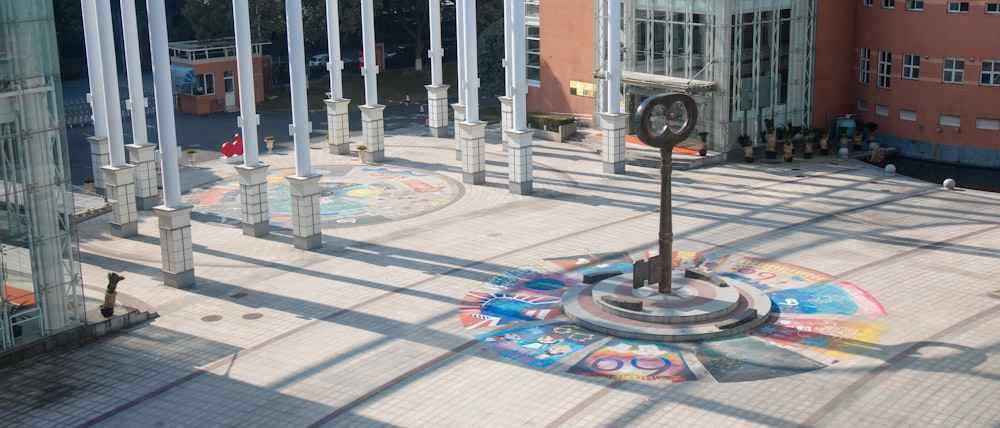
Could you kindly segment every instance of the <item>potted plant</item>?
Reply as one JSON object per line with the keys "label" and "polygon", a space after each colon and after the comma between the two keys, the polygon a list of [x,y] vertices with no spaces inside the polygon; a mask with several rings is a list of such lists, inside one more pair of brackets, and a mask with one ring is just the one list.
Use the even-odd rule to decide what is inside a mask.
{"label": "potted plant", "polygon": [[107,317],[113,316],[114,309],[116,302],[116,288],[119,282],[126,278],[113,272],[107,273],[108,283],[103,304],[99,306],[102,316]]}
{"label": "potted plant", "polygon": [[815,131],[809,128],[805,128],[801,131],[804,135],[804,159],[812,159],[813,155],[813,149],[815,141],[816,135]]}
{"label": "potted plant", "polygon": [[814,131],[819,138],[820,150],[820,155],[825,156],[829,154],[828,140],[829,140],[828,130],[825,128],[816,128]]}
{"label": "potted plant", "polygon": [[866,122],[866,129],[868,132],[868,137],[869,149],[873,149],[878,144],[875,142],[876,136],[876,132],[878,128],[878,124],[874,122]]}
{"label": "potted plant", "polygon": [[840,148],[847,148],[849,140],[847,134],[847,127],[838,127],[839,141]]}
{"label": "potted plant", "polygon": [[267,151],[269,154],[273,152],[274,142],[275,142],[275,138],[273,135],[269,135],[264,137],[264,139],[266,146]]}
{"label": "potted plant", "polygon": [[776,129],[774,134],[768,134],[766,141],[765,153],[767,159],[776,159],[776,140],[784,140],[786,132],[786,128],[780,127]]}
{"label": "potted plant", "polygon": [[738,141],[739,145],[743,147],[745,159],[746,163],[752,163],[754,160],[754,151],[752,145],[752,141],[750,136],[746,134],[743,134],[738,137]]}
{"label": "potted plant", "polygon": [[195,166],[197,151],[196,149],[188,149],[184,152],[188,155],[190,166],[193,167]]}
{"label": "potted plant", "polygon": [[776,145],[776,137],[773,119],[765,119],[765,128],[764,139],[766,144],[765,149],[766,154],[769,159],[775,157]]}
{"label": "potted plant", "polygon": [[707,141],[709,133],[704,131],[698,133],[700,140],[701,138],[701,143],[699,147],[699,156],[707,156]]}
{"label": "potted plant", "polygon": [[368,150],[367,146],[363,144],[359,144],[356,148],[359,154],[359,159],[362,164],[367,163],[367,157],[368,159],[367,150]]}
{"label": "potted plant", "polygon": [[885,155],[878,144],[873,142],[874,146],[869,156],[868,161],[870,163],[877,166],[883,166],[885,162]]}
{"label": "potted plant", "polygon": [[855,133],[853,137],[853,148],[855,151],[862,150],[862,140],[863,136],[862,131],[865,127],[865,122],[859,119],[856,119]]}
{"label": "potted plant", "polygon": [[87,177],[83,179],[83,182],[86,188],[88,193],[94,193],[95,189],[94,186],[94,178],[92,177]]}

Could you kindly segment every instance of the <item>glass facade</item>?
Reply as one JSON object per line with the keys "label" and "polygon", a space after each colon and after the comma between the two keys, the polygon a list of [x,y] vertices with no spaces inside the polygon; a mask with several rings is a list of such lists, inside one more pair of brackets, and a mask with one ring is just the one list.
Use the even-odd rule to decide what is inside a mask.
{"label": "glass facade", "polygon": [[[744,133],[754,135],[762,128],[763,118],[773,118],[775,122],[811,126],[815,23],[816,0],[622,0],[622,65],[624,71],[653,76],[668,76],[681,83],[659,87],[625,82],[626,111],[633,111],[644,98],[653,94],[674,91],[691,91],[699,105],[699,128],[713,135],[713,149],[721,151],[734,147],[737,135]],[[596,60],[598,75],[606,71],[606,39],[607,1],[595,0]],[[596,105],[601,106],[606,95],[601,80]],[[709,91],[693,89],[702,82],[715,84]]]}
{"label": "glass facade", "polygon": [[65,135],[55,29],[51,2],[32,0],[5,0],[0,3],[0,188],[0,266],[2,270],[0,293],[0,350],[11,349],[85,323],[73,199],[70,184],[68,149]]}

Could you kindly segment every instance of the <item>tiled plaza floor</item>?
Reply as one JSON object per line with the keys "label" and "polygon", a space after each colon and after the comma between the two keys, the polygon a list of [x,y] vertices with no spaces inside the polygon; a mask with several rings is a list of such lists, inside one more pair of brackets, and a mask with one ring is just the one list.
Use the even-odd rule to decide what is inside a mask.
{"label": "tiled plaza floor", "polygon": [[[534,195],[518,197],[507,190],[507,160],[494,127],[489,128],[486,185],[463,185],[454,141],[401,132],[386,137],[386,168],[430,174],[458,187],[442,206],[390,219],[325,228],[322,249],[296,251],[289,230],[274,227],[266,238],[250,238],[225,222],[193,221],[196,287],[183,291],[163,286],[156,216],[143,212],[137,238],[112,238],[105,215],[79,227],[84,282],[98,285],[108,270],[128,276],[118,290],[154,309],[159,317],[73,351],[44,356],[0,373],[0,420],[4,426],[499,426],[699,426],[999,426],[1000,410],[1000,300],[989,296],[1000,268],[1000,194],[954,190],[900,176],[885,177],[882,170],[857,161],[829,157],[786,164],[736,163],[673,173],[674,250],[726,255],[718,270],[737,273],[759,261],[769,262],[776,274],[826,276],[860,289],[884,310],[884,317],[848,319],[858,334],[838,337],[841,347],[809,348],[763,336],[736,342],[676,345],[689,371],[671,379],[641,380],[584,375],[573,367],[613,339],[600,338],[546,364],[525,364],[476,336],[511,328],[546,327],[565,321],[558,315],[493,327],[467,328],[458,310],[468,292],[486,289],[507,273],[521,268],[573,277],[573,272],[559,270],[559,261],[603,259],[608,254],[640,255],[657,247],[659,170],[631,167],[622,175],[603,174],[599,154],[571,145],[535,140]],[[207,161],[180,171],[184,188],[205,189],[234,180],[234,167]],[[359,166],[356,156],[331,156],[318,140],[310,152],[313,166]],[[294,165],[292,152],[261,156],[274,172]]]}

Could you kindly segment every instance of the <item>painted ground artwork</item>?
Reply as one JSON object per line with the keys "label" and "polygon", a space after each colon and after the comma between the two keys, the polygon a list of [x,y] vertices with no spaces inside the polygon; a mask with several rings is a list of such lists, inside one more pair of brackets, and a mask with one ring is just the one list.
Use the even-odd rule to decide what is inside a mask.
{"label": "painted ground artwork", "polygon": [[876,298],[858,286],[818,271],[778,261],[734,256],[721,251],[713,253],[678,251],[672,257],[674,270],[696,267],[711,271],[724,278],[736,278],[765,292],[773,303],[772,317],[762,326],[739,336],[701,342],[662,343],[618,338],[590,331],[570,323],[560,309],[560,297],[570,287],[580,286],[584,276],[606,276],[631,272],[634,259],[648,259],[649,254],[606,253],[574,255],[546,259],[543,265],[500,272],[464,296],[459,307],[459,320],[465,328],[475,331],[474,337],[504,358],[538,367],[546,367],[560,360],[567,360],[567,372],[578,375],[622,380],[679,382],[690,381],[743,382],[786,376],[822,369],[877,345],[883,333],[886,312]]}
{"label": "painted ground artwork", "polygon": [[[320,204],[321,224],[323,228],[341,227],[402,219],[426,213],[447,206],[462,196],[462,187],[457,183],[436,174],[410,169],[376,166],[344,166],[316,167],[313,172],[320,175]],[[196,220],[237,226],[241,225],[240,189],[238,181],[232,181],[209,188],[193,190],[183,196],[183,202],[194,205],[192,218]],[[291,228],[291,204],[290,188],[286,177],[294,174],[294,169],[270,171],[267,180],[270,223],[272,227]]]}

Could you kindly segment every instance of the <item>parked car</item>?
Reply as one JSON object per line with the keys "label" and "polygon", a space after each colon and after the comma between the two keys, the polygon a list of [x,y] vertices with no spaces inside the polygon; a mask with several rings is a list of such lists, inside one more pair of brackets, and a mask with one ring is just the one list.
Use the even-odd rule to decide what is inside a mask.
{"label": "parked car", "polygon": [[318,54],[312,56],[308,63],[308,66],[311,67],[325,66],[329,61],[329,54]]}

